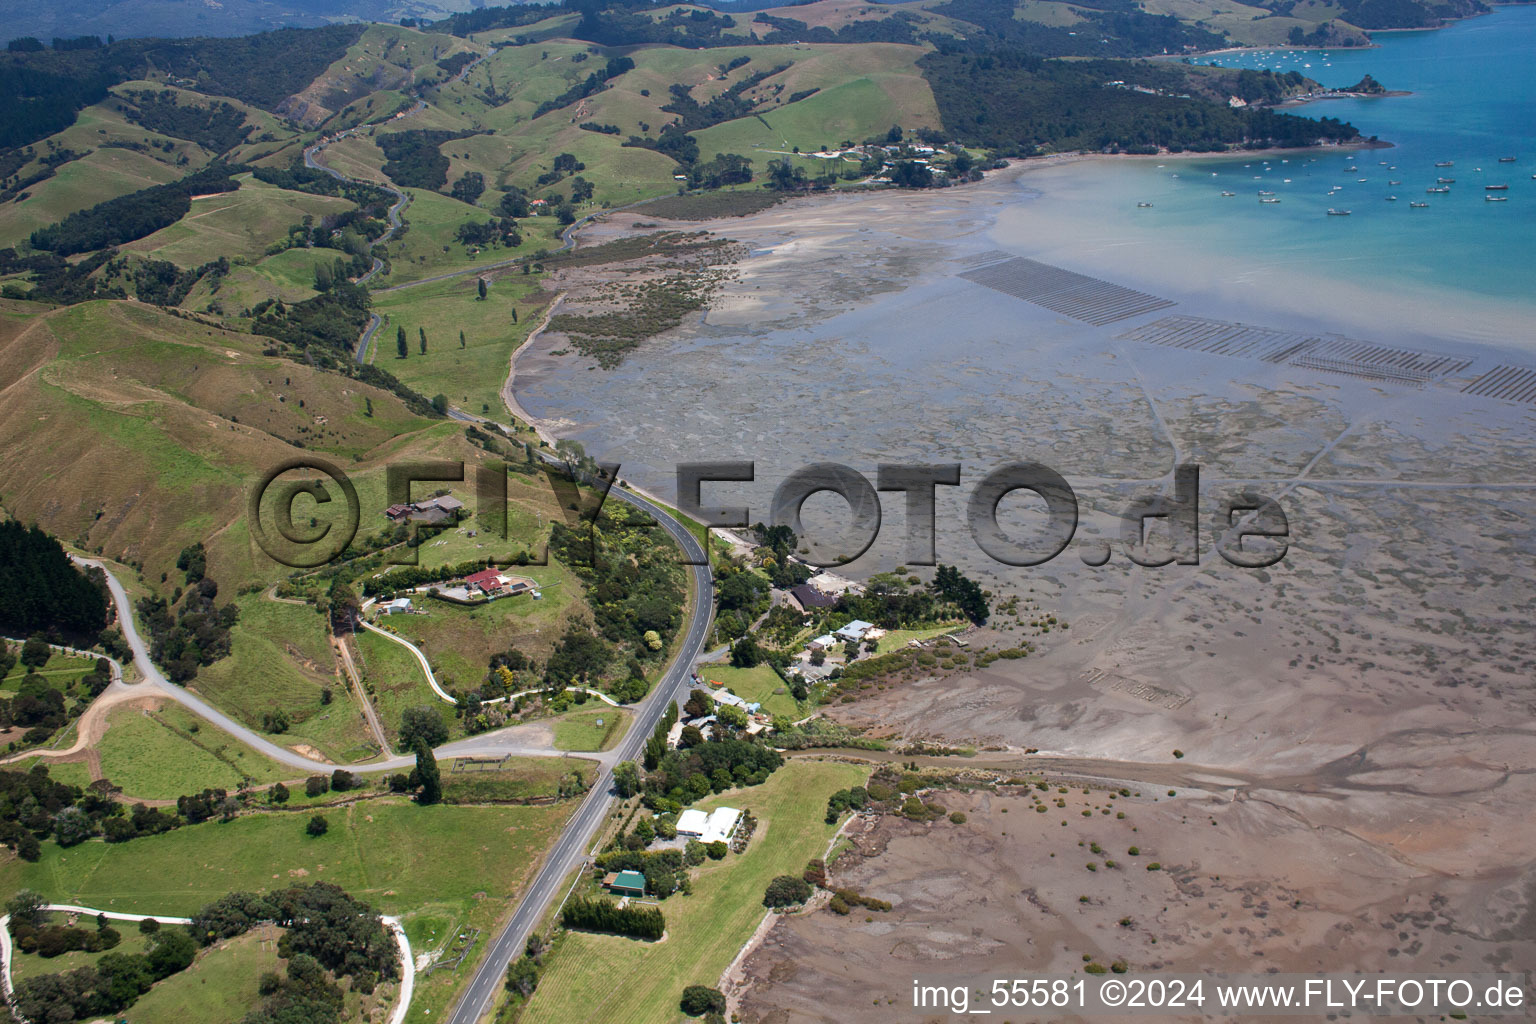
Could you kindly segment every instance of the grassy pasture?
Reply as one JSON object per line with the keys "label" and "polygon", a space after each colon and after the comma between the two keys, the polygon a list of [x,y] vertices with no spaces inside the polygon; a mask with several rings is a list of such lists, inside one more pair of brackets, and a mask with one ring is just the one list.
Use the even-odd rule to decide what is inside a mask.
{"label": "grassy pasture", "polygon": [[762,897],[768,882],[778,874],[799,874],[811,858],[821,856],[835,827],[823,823],[827,799],[834,791],[861,783],[868,771],[854,766],[797,760],[785,765],[760,787],[727,791],[695,805],[705,810],[724,805],[750,810],[760,821],[746,852],[695,868],[692,894],[672,896],[662,904],[667,930],[666,942],[644,943],[616,936],[573,932],[566,935],[520,1019],[526,1024],[563,1024],[575,1020],[601,1020],[619,1024],[673,1024],[679,1018],[678,999],[688,984],[713,985],[764,916]]}

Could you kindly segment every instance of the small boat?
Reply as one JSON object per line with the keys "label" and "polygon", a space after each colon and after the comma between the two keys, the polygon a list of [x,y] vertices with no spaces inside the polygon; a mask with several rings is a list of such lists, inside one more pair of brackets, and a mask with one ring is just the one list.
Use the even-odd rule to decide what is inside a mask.
{"label": "small boat", "polygon": [[1350,172],[1352,173],[1358,171],[1358,167],[1352,165],[1346,168],[1346,172]]}
{"label": "small boat", "polygon": [[1272,196],[1275,194],[1273,191],[1265,190],[1260,190],[1258,193],[1259,196]]}
{"label": "small boat", "polygon": [[1280,198],[1269,197],[1265,197],[1258,200],[1262,203],[1269,204],[1277,204],[1281,202]]}
{"label": "small boat", "polygon": [[1498,158],[1500,163],[1513,163],[1517,161],[1517,157],[1513,156],[1507,156]]}
{"label": "small boat", "polygon": [[1389,180],[1389,186],[1397,186],[1403,183],[1399,180]]}
{"label": "small boat", "polygon": [[1484,186],[1486,191],[1507,191],[1509,187],[1507,184],[1489,184]]}
{"label": "small boat", "polygon": [[1454,166],[1454,161],[1444,161],[1442,162],[1438,162],[1434,165],[1437,167],[1449,167]]}
{"label": "small boat", "polygon": [[1505,196],[1485,195],[1485,200],[1489,202],[1507,202],[1509,198]]}
{"label": "small boat", "polygon": [[1430,187],[1426,189],[1426,193],[1433,194],[1445,194],[1450,192],[1449,188],[1445,186],[1440,186],[1438,187]]}
{"label": "small boat", "polygon": [[1430,204],[1426,202],[1410,202],[1408,207],[1417,209],[1420,208],[1427,208]]}
{"label": "small boat", "polygon": [[1363,183],[1367,182],[1368,179],[1364,178],[1359,178],[1358,180],[1357,178],[1357,183]]}
{"label": "small boat", "polygon": [[1388,195],[1386,198],[1387,201],[1397,201],[1398,196],[1392,195]]}
{"label": "small boat", "polygon": [[1150,208],[1154,205],[1149,202],[1138,202],[1138,208]]}
{"label": "small boat", "polygon": [[1351,215],[1351,210],[1342,210],[1331,208],[1327,212],[1327,216],[1347,216]]}
{"label": "small boat", "polygon": [[1444,177],[1437,177],[1437,184],[1452,184],[1456,181],[1454,178]]}
{"label": "small boat", "polygon": [[1231,197],[1235,196],[1235,193],[1230,191],[1222,191],[1221,194],[1222,197]]}

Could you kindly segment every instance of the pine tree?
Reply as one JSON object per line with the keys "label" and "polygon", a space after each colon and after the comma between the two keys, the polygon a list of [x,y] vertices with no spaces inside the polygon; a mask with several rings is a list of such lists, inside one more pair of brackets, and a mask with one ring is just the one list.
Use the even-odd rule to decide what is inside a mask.
{"label": "pine tree", "polygon": [[487,296],[487,286],[484,278],[479,278],[477,284],[478,300],[485,300]]}
{"label": "pine tree", "polygon": [[365,396],[365,415],[370,418],[373,416],[373,408],[371,398]]}
{"label": "pine tree", "polygon": [[414,747],[416,762],[416,773],[420,790],[417,797],[418,802],[425,805],[440,802],[442,794],[439,770],[431,749],[423,738],[417,738]]}
{"label": "pine tree", "polygon": [[513,325],[518,323],[518,315],[516,310],[514,306],[511,311]]}
{"label": "pine tree", "polygon": [[460,330],[459,334],[459,338],[460,348],[463,349],[466,347],[466,342],[464,330]]}
{"label": "pine tree", "polygon": [[408,357],[408,345],[403,325],[397,328],[397,350],[399,358],[404,359]]}
{"label": "pine tree", "polygon": [[419,337],[419,345],[420,353],[424,356],[427,352],[427,338],[423,327],[418,327]]}

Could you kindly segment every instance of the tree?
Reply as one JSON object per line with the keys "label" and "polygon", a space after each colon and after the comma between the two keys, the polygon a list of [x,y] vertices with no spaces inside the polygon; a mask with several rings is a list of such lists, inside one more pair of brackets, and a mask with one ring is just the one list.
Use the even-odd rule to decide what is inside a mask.
{"label": "tree", "polygon": [[538,984],[538,966],[533,957],[525,955],[509,964],[506,980],[506,988],[521,995],[525,999],[532,995]]}
{"label": "tree", "polygon": [[397,348],[398,358],[403,359],[408,358],[408,345],[405,331],[402,325],[397,327]]}
{"label": "tree", "polygon": [[742,668],[752,668],[763,660],[764,654],[761,647],[754,638],[747,636],[737,641],[731,650],[731,663],[733,667]]}
{"label": "tree", "polygon": [[324,794],[329,791],[330,782],[329,777],[322,775],[316,775],[306,778],[305,794],[310,797],[316,797]]}
{"label": "tree", "polygon": [[408,709],[403,713],[399,734],[399,744],[404,749],[413,749],[418,741],[424,742],[431,748],[446,742],[449,736],[449,729],[437,708],[425,705],[419,705]]}
{"label": "tree", "polygon": [[12,920],[13,926],[19,924],[38,926],[42,920],[42,909],[46,904],[46,900],[38,893],[29,889],[21,889],[6,904],[6,910]]}
{"label": "tree", "polygon": [[309,821],[306,826],[306,833],[312,837],[320,837],[327,833],[328,829],[328,822],[324,815],[316,814]]}
{"label": "tree", "polygon": [[449,402],[446,395],[440,393],[434,396],[431,401],[432,408],[440,415],[446,415],[449,408]]}
{"label": "tree", "polygon": [[53,817],[53,834],[59,845],[65,847],[76,845],[91,837],[96,831],[94,822],[86,812],[79,807],[71,806],[62,809]]}
{"label": "tree", "polygon": [[633,796],[640,791],[640,782],[638,769],[633,761],[624,761],[615,766],[613,770],[613,779],[615,788],[619,796],[626,799]]}
{"label": "tree", "polygon": [[487,298],[487,284],[484,278],[477,278],[477,300],[482,301]]}
{"label": "tree", "polygon": [[345,792],[358,786],[358,778],[346,770],[337,768],[333,773],[331,779],[331,789],[335,792]]}
{"label": "tree", "polygon": [[282,804],[287,802],[290,797],[290,793],[287,787],[283,783],[279,782],[273,786],[269,792],[268,798],[271,803],[276,804]]}
{"label": "tree", "polygon": [[[511,314],[512,322],[514,325],[518,323],[518,315],[515,307],[511,309]],[[525,270],[527,265],[525,263]]]}
{"label": "tree", "polygon": [[724,994],[718,990],[707,986],[691,985],[684,989],[680,1002],[680,1009],[689,1016],[698,1017],[710,1012],[723,1013],[726,1008],[726,1000]]}
{"label": "tree", "polygon": [[425,355],[427,352],[427,339],[424,327],[418,327],[419,339],[419,348],[420,354]]}
{"label": "tree", "polygon": [[23,644],[20,653],[20,660],[23,665],[33,669],[41,669],[49,660],[52,655],[52,650],[46,639],[41,634],[33,634]]}
{"label": "tree", "polygon": [[764,906],[771,908],[781,908],[804,902],[812,895],[810,885],[802,878],[786,875],[781,875],[774,878],[767,887],[763,901]]}
{"label": "tree", "polygon": [[182,927],[154,931],[153,947],[147,955],[148,965],[155,980],[162,979],[187,968],[194,962],[198,945]]}
{"label": "tree", "polygon": [[459,334],[459,342],[461,350],[466,348],[466,340],[464,331],[460,329]]}
{"label": "tree", "polygon": [[414,747],[416,762],[415,772],[420,789],[416,800],[421,804],[428,805],[440,802],[442,793],[439,770],[431,749],[424,741],[418,738]]}

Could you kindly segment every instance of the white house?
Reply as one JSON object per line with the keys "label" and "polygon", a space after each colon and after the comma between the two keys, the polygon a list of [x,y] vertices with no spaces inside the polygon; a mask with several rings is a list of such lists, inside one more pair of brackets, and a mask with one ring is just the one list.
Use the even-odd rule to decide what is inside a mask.
{"label": "white house", "polygon": [[838,642],[837,638],[830,634],[826,634],[811,640],[808,646],[813,651],[820,650],[825,651],[835,646]]}
{"label": "white house", "polygon": [[702,843],[727,842],[734,833],[742,816],[742,810],[722,806],[707,815],[701,810],[689,809],[682,812],[677,822],[677,835],[698,839]]}
{"label": "white house", "polygon": [[735,694],[723,690],[714,692],[712,696],[716,704],[733,706],[749,713],[754,713],[761,709],[761,704],[757,702],[749,702]]}
{"label": "white house", "polygon": [[412,609],[412,604],[410,598],[398,598],[380,604],[380,615],[386,615],[409,613]]}
{"label": "white house", "polygon": [[836,636],[846,641],[860,641],[873,628],[873,624],[862,620],[854,620],[834,632]]}

